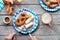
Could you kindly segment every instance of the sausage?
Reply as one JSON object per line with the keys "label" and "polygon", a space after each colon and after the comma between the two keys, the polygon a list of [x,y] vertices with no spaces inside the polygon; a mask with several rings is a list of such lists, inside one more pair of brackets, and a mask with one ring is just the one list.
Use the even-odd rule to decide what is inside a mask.
{"label": "sausage", "polygon": [[34,16],[31,16],[31,17],[27,19],[25,23],[27,24],[33,20],[34,18]]}
{"label": "sausage", "polygon": [[32,22],[29,23],[24,26],[27,28],[28,28],[32,27],[34,23]]}

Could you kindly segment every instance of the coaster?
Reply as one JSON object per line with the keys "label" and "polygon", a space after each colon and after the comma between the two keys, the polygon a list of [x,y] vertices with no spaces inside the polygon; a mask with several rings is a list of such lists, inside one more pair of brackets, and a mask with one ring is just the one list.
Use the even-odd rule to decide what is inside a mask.
{"label": "coaster", "polygon": [[52,9],[45,5],[42,1],[43,0],[39,0],[41,7],[46,10],[52,12],[56,11],[60,9],[60,4],[56,7]]}

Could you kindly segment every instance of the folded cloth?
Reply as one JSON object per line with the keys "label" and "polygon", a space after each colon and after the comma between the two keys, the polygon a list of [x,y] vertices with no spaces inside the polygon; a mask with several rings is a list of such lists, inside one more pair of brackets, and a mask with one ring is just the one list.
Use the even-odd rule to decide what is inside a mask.
{"label": "folded cloth", "polygon": [[0,10],[2,10],[4,6],[3,0],[0,0]]}

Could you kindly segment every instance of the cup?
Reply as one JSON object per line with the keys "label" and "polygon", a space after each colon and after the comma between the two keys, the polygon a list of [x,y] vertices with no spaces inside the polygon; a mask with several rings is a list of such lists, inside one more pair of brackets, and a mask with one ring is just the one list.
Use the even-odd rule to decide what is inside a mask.
{"label": "cup", "polygon": [[3,21],[5,24],[9,24],[11,21],[11,20],[9,16],[5,16],[7,17],[4,17]]}
{"label": "cup", "polygon": [[48,24],[50,27],[52,22],[52,17],[49,13],[45,13],[41,15],[41,22],[44,24]]}

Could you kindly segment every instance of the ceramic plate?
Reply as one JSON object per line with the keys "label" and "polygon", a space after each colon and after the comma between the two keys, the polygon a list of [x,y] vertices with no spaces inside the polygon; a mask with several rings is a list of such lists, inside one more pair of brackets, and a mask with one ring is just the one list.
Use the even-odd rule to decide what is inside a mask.
{"label": "ceramic plate", "polygon": [[56,7],[52,9],[45,5],[42,1],[43,0],[39,0],[40,4],[42,8],[48,11],[52,11],[50,12],[56,11],[60,9],[60,4]]}
{"label": "ceramic plate", "polygon": [[[17,10],[14,16],[13,15],[13,19],[12,19],[15,30],[23,34],[27,34],[31,33],[37,29],[38,23],[38,18],[36,13],[31,10],[26,8],[21,8],[23,9],[19,9],[18,12]],[[21,30],[20,28],[15,25],[15,21],[17,17],[21,12],[30,12],[28,13],[34,16],[34,23],[32,27],[26,31]]]}

